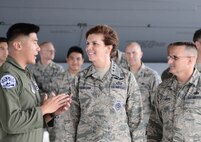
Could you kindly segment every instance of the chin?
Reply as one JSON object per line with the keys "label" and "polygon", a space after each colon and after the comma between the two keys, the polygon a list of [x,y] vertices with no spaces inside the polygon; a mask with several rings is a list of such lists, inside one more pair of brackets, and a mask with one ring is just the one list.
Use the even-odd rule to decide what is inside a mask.
{"label": "chin", "polygon": [[94,59],[88,58],[88,60],[92,62],[93,60]]}
{"label": "chin", "polygon": [[169,74],[170,73],[174,74],[174,70],[169,70]]}
{"label": "chin", "polygon": [[29,63],[30,64],[35,64],[37,62],[35,60]]}

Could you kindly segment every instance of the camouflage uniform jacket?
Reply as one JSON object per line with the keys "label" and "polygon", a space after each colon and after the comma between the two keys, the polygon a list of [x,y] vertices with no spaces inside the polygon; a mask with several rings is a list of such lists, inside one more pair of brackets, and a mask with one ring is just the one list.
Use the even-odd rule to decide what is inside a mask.
{"label": "camouflage uniform jacket", "polygon": [[159,84],[160,82],[161,84],[161,79],[157,72],[150,68],[146,66],[142,63],[140,70],[136,73],[134,73],[136,80],[140,89],[143,102],[144,121],[145,125],[147,125],[149,118],[151,110],[151,105],[153,101],[154,97],[154,92],[157,88]]}
{"label": "camouflage uniform jacket", "polygon": [[30,70],[33,74],[35,78],[39,88],[39,92],[42,93],[46,92],[43,90],[42,89],[42,84],[44,84],[50,82],[52,77],[56,76],[63,72],[64,72],[64,70],[62,66],[54,62],[52,62],[47,66],[42,65],[39,60],[39,62],[38,62],[34,65],[30,66]]}
{"label": "camouflage uniform jacket", "polygon": [[[42,89],[49,94],[52,92],[55,92],[56,94],[67,93],[65,94],[70,94],[71,92],[71,85],[75,77],[75,76],[70,74],[68,70],[63,73],[60,73],[60,74],[51,78],[50,82],[46,83],[43,83],[42,85]],[[50,141],[50,142],[54,142],[55,140],[54,124],[50,123],[49,131]],[[60,125],[64,125],[63,121],[65,120],[65,114],[63,114],[59,116],[56,117],[60,117],[60,121],[61,121],[63,122],[58,124]]]}
{"label": "camouflage uniform jacket", "polygon": [[155,95],[153,112],[151,113],[147,131],[148,133],[148,142],[200,142],[201,140],[201,78],[200,74],[196,68],[193,74],[189,81],[182,87],[178,89],[178,83],[175,77],[173,77],[162,82],[159,86]]}
{"label": "camouflage uniform jacket", "polygon": [[76,76],[72,76],[68,71],[67,69],[65,72],[61,73],[56,76],[53,77],[49,80],[51,81],[47,83],[43,83],[42,85],[42,89],[46,92],[48,93],[52,92],[55,92],[56,94],[65,93],[70,93],[71,89],[70,90],[71,86],[71,85],[75,77]]}
{"label": "camouflage uniform jacket", "polygon": [[[144,141],[144,132],[143,119],[142,104],[141,95],[136,81],[132,73],[122,68],[119,68],[113,61],[109,70],[102,79],[98,79],[96,70],[93,65],[82,71],[80,73],[76,79],[74,89],[72,90],[73,94],[73,101],[70,108],[66,113],[66,120],[63,121],[63,125],[58,127],[56,125],[60,123],[55,123],[56,142],[66,142],[64,141],[73,142],[140,142]],[[56,121],[59,121],[59,117]]]}

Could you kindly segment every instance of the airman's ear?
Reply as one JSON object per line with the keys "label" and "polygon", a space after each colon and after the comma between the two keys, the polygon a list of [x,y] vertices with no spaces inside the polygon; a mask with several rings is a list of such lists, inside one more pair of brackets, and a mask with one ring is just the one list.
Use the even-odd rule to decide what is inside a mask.
{"label": "airman's ear", "polygon": [[12,43],[14,48],[17,50],[21,50],[22,48],[21,42],[19,41],[13,41],[13,43]]}
{"label": "airman's ear", "polygon": [[195,60],[194,56],[192,56],[188,58],[188,63],[190,64],[192,64],[197,61],[193,61]]}
{"label": "airman's ear", "polygon": [[113,46],[112,45],[108,45],[107,47],[110,54],[111,54],[111,53]]}
{"label": "airman's ear", "polygon": [[141,50],[141,59],[143,56],[143,52]]}

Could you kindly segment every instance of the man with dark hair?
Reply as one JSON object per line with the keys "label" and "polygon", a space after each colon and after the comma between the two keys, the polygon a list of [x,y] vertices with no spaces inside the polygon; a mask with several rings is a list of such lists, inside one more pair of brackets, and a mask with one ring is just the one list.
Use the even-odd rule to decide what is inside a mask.
{"label": "man with dark hair", "polygon": [[[196,67],[200,73],[201,71],[201,29],[197,29],[199,30],[196,30],[193,36],[193,41],[196,46],[198,50],[198,56],[196,64]],[[161,79],[164,80],[169,78],[173,76],[174,75],[169,72],[169,68],[168,68],[164,70],[161,76]]]}
{"label": "man with dark hair", "polygon": [[195,31],[193,38],[193,42],[194,42],[198,50],[198,57],[196,66],[199,71],[201,71],[201,29],[197,29],[199,30]]}
{"label": "man with dark hair", "polygon": [[60,93],[70,93],[69,88],[70,90],[70,85],[74,78],[81,69],[82,64],[83,66],[84,60],[84,53],[82,49],[80,47],[76,46],[71,46],[73,47],[70,47],[67,53],[66,60],[66,62],[68,66],[67,70],[63,73],[61,73],[53,77],[51,77],[50,81],[48,83],[44,83],[42,84],[42,88],[45,92],[49,93],[53,92]]}
{"label": "man with dark hair", "polygon": [[195,44],[197,40],[198,42],[201,38],[201,29],[197,29],[199,30],[196,30],[193,36],[193,41]]}
{"label": "man with dark hair", "polygon": [[74,46],[70,47],[67,53],[67,57],[66,55],[67,59],[69,57],[71,53],[76,52],[76,53],[80,53],[83,59],[84,59],[84,53],[82,49],[78,46]]}
{"label": "man with dark hair", "polygon": [[75,74],[76,76],[77,74],[81,69],[81,67],[84,62],[84,53],[82,49],[80,47],[76,46],[71,46],[73,47],[70,47],[67,53],[66,61],[68,65],[68,67],[67,71],[69,75],[70,76],[74,78]]}
{"label": "man with dark hair", "polygon": [[[84,60],[84,55],[83,51],[80,47],[76,46],[71,46],[67,53],[66,61],[68,66],[68,69],[63,73],[61,73],[55,76],[51,77],[50,81],[42,84],[42,89],[46,92],[50,94],[52,93],[50,92],[71,94],[71,85],[75,77],[81,69],[82,64],[83,66]],[[53,141],[55,140],[55,134],[54,130],[55,128],[54,125],[52,129],[50,129],[50,140]],[[66,119],[66,115],[64,114],[60,116],[59,123],[56,124],[60,126],[61,126],[65,120]]]}
{"label": "man with dark hair", "polygon": [[38,41],[37,34],[40,28],[36,25],[27,23],[18,23],[11,26],[8,30],[7,35],[9,50],[9,55],[6,61],[0,68],[0,133],[0,142],[42,142],[43,138],[43,128],[44,124],[52,119],[53,114],[60,114],[67,110],[70,105],[71,99],[66,94],[62,94],[56,96],[54,94],[51,98],[47,98],[47,94],[42,101],[38,91],[38,87],[34,79],[27,68],[27,64],[35,64],[35,60],[37,55],[40,50],[38,45]]}
{"label": "man with dark hair", "polygon": [[3,37],[0,37],[0,66],[4,63],[8,55],[8,48],[7,39]]}
{"label": "man with dark hair", "polygon": [[201,80],[201,76],[199,71],[195,67],[196,62],[198,54],[196,46],[190,42],[177,42],[169,45],[168,48],[168,56],[169,72],[173,74],[174,76],[162,82],[158,87],[155,93],[155,97],[153,103],[154,106],[150,116],[147,132],[148,137],[147,142],[201,142]]}

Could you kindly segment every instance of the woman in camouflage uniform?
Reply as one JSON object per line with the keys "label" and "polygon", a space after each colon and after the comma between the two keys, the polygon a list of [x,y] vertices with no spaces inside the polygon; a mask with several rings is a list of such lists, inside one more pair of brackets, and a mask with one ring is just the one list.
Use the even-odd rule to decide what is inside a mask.
{"label": "woman in camouflage uniform", "polygon": [[144,141],[144,131],[142,119],[143,119],[141,95],[138,86],[134,77],[130,72],[117,66],[111,59],[111,53],[117,50],[118,39],[117,34],[112,28],[106,25],[97,25],[89,30],[86,34],[86,51],[89,59],[93,64],[79,73],[72,88],[73,98],[72,106],[62,127],[56,128],[56,141],[81,142],[140,142]]}

